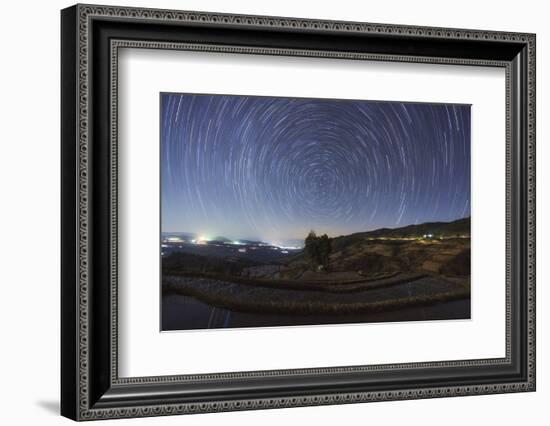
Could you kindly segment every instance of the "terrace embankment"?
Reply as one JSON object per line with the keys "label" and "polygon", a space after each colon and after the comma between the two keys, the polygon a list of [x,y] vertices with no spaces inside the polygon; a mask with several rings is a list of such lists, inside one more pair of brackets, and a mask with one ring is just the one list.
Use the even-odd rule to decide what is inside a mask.
{"label": "terrace embankment", "polygon": [[417,306],[427,305],[468,298],[470,293],[469,280],[421,274],[405,274],[378,280],[361,280],[333,283],[284,280],[256,280],[239,277],[221,279],[213,276],[194,274],[190,276],[181,275],[164,276],[163,281],[163,293],[175,293],[191,297],[213,306],[239,312],[308,315],[343,315],[360,313],[379,312]]}

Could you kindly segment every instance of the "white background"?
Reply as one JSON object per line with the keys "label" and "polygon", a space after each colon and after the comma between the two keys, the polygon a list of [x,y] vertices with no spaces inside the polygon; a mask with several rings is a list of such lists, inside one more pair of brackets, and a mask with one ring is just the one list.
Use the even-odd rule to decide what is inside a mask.
{"label": "white background", "polygon": [[[59,9],[71,3],[56,0],[47,2],[12,2],[2,5],[2,60],[0,85],[1,125],[0,183],[2,204],[0,226],[1,273],[0,322],[2,329],[2,344],[0,354],[0,396],[2,403],[2,424],[69,424],[68,420],[58,417],[59,371],[59,30]],[[336,2],[283,0],[262,2],[241,0],[151,1],[113,2],[106,0],[102,3],[141,6],[378,22],[536,32],[537,38],[538,176],[537,230],[538,258],[538,384],[536,393],[306,408],[148,419],[118,420],[121,424],[169,424],[210,425],[223,423],[232,425],[281,424],[357,424],[458,425],[479,424],[482,420],[501,425],[530,424],[547,424],[550,395],[550,375],[548,343],[550,339],[549,293],[546,286],[550,277],[550,227],[546,218],[550,217],[550,204],[547,187],[550,183],[550,169],[544,166],[550,159],[550,150],[547,143],[550,128],[545,119],[550,113],[547,77],[550,73],[550,30],[543,1],[463,1],[444,4],[440,1],[405,1],[365,2],[342,0]]]}
{"label": "white background", "polygon": [[[121,198],[119,205],[119,345],[120,353],[119,374],[124,377],[298,368],[505,357],[505,74],[502,68],[472,67],[424,64],[380,63],[309,58],[230,55],[216,53],[123,49],[119,56],[119,182]],[[158,251],[159,205],[150,200],[159,200],[159,176],[158,107],[159,93],[165,91],[195,93],[228,93],[245,95],[317,97],[348,99],[383,99],[388,101],[470,103],[472,111],[472,316],[470,320],[415,322],[242,329],[202,330],[159,333],[159,260]]]}

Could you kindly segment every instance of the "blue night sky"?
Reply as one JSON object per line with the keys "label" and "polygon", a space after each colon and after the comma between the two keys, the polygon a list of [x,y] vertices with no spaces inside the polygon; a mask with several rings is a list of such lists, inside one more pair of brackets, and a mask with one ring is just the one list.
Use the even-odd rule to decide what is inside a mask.
{"label": "blue night sky", "polygon": [[161,98],[161,187],[162,232],[191,232],[206,236],[225,236],[229,238],[252,238],[270,242],[280,242],[304,238],[310,229],[333,236],[385,227],[390,228],[431,221],[449,221],[470,215],[470,105],[213,95],[163,94]]}

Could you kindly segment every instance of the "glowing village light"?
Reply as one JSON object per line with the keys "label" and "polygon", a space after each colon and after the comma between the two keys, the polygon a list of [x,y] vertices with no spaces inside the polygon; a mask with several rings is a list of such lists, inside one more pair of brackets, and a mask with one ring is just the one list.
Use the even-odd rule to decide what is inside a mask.
{"label": "glowing village light", "polygon": [[195,241],[194,243],[197,244],[205,244],[212,239],[208,238],[210,237],[204,236],[199,236]]}
{"label": "glowing village light", "polygon": [[166,238],[166,241],[171,242],[180,242],[183,240],[179,237],[172,237],[174,236]]}

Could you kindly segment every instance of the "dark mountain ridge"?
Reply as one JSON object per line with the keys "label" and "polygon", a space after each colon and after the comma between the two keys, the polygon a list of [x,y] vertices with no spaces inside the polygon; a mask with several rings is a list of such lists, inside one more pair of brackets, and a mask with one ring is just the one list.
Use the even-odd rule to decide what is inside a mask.
{"label": "dark mountain ridge", "polygon": [[403,237],[401,238],[421,237],[430,234],[435,237],[470,236],[471,217],[464,218],[449,222],[430,222],[414,225],[409,225],[398,228],[382,228],[371,231],[360,232],[333,238],[336,240],[341,238],[358,237],[362,238],[391,237],[396,238]]}

